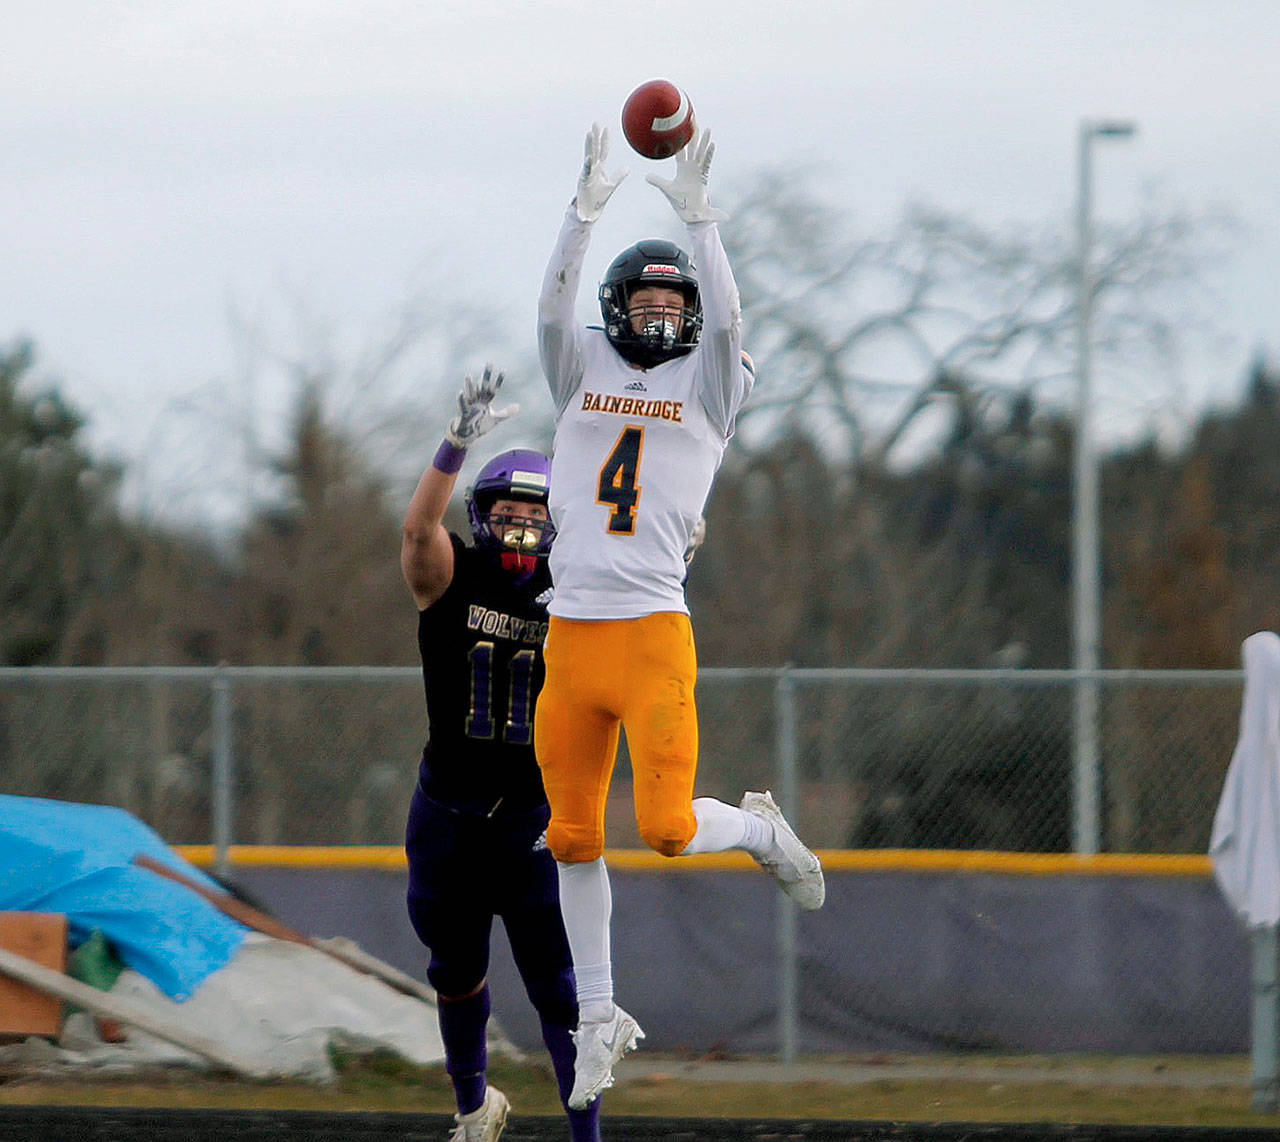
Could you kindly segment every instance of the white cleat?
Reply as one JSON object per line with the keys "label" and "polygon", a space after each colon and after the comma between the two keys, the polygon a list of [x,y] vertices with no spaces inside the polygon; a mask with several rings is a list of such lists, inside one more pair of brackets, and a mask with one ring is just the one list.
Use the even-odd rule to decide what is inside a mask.
{"label": "white cleat", "polygon": [[825,883],[820,861],[816,855],[802,843],[789,825],[768,791],[762,793],[746,792],[739,808],[770,823],[774,834],[774,842],[767,856],[755,858],[762,868],[771,875],[801,910],[812,911],[822,908],[825,898]]}
{"label": "white cleat", "polygon": [[508,1100],[502,1092],[491,1086],[487,1086],[483,1103],[475,1110],[465,1115],[455,1114],[456,1127],[450,1138],[450,1142],[497,1142],[504,1129],[510,1109]]}
{"label": "white cleat", "polygon": [[615,1004],[614,1014],[610,1019],[598,1022],[580,1022],[572,1036],[576,1049],[574,1085],[568,1100],[569,1108],[578,1110],[584,1109],[614,1083],[612,1069],[625,1053],[635,1048],[644,1035],[635,1019]]}

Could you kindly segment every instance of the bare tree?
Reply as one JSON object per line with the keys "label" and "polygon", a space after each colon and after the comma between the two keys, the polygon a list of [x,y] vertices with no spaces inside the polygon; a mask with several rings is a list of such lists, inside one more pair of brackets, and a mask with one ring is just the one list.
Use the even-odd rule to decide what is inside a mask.
{"label": "bare tree", "polygon": [[[371,468],[387,480],[393,499],[405,501],[454,411],[451,403],[463,375],[492,361],[507,371],[510,391],[541,382],[530,350],[517,348],[519,342],[500,312],[469,301],[446,303],[425,292],[408,298],[381,320],[357,330],[316,314],[302,300],[289,301],[284,318],[232,309],[227,316],[235,362],[227,373],[211,377],[169,400],[156,416],[154,456],[137,461],[132,476],[146,515],[198,525],[216,534],[226,547],[233,547],[244,520],[285,493],[273,457],[289,446],[290,416],[303,394],[311,390],[321,396],[325,419]],[[543,445],[550,443],[550,403],[513,395],[527,406],[519,427],[522,441]]]}
{"label": "bare tree", "polygon": [[[884,464],[938,405],[965,404],[964,414],[980,416],[992,400],[1013,389],[1063,404],[1074,360],[1077,265],[1073,244],[1063,225],[998,231],[937,209],[910,205],[889,233],[865,237],[852,235],[844,211],[818,199],[793,175],[767,171],[738,203],[726,240],[743,296],[748,343],[763,380],[741,419],[741,448],[755,451],[780,432],[795,430],[816,440],[828,453],[846,459],[852,472]],[[1096,330],[1099,374],[1123,374],[1131,412],[1134,393],[1168,402],[1181,340],[1202,306],[1196,295],[1228,224],[1222,217],[1154,207],[1121,226],[1100,226],[1096,246]]]}

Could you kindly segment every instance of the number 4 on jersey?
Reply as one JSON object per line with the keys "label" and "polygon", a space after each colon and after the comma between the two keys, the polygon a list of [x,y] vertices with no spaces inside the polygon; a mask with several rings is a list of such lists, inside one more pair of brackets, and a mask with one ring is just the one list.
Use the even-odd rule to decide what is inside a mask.
{"label": "number 4 on jersey", "polygon": [[637,483],[638,469],[642,450],[644,429],[637,426],[629,426],[624,429],[599,474],[597,502],[612,508],[607,530],[612,535],[633,535],[635,528],[635,511],[641,490]]}

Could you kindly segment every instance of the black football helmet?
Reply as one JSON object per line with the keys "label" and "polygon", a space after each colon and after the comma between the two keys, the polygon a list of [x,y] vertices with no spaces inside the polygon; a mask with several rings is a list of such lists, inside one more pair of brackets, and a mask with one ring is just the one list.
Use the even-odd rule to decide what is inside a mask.
{"label": "black football helmet", "polygon": [[[702,326],[702,314],[695,267],[689,256],[672,242],[660,239],[648,239],[637,243],[617,256],[607,269],[600,286],[599,297],[606,336],[617,352],[630,363],[647,368],[689,353],[698,343]],[[678,332],[673,323],[656,319],[646,323],[639,333],[633,329],[629,311],[631,293],[641,285],[662,286],[679,290],[684,296],[683,320]]]}

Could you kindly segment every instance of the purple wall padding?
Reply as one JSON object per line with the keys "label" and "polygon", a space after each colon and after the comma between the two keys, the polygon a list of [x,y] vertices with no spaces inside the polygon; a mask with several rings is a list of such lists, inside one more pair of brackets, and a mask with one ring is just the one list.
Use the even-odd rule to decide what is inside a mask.
{"label": "purple wall padding", "polygon": [[[1248,1052],[1249,964],[1247,938],[1210,879],[1100,876],[1031,877],[972,873],[860,872],[829,874],[825,908],[798,918],[801,1052],[988,1050],[1002,1052],[1233,1053]],[[777,1050],[777,910],[782,898],[770,880],[753,873],[613,873],[615,994],[644,1027],[653,1050],[763,1054]],[[253,869],[239,871],[236,883],[282,920],[312,935],[348,935],[373,954],[423,980],[427,959],[406,919],[402,874],[355,870]],[[537,1022],[514,968],[498,922],[490,974],[495,1012],[520,1047],[540,1050]]]}

